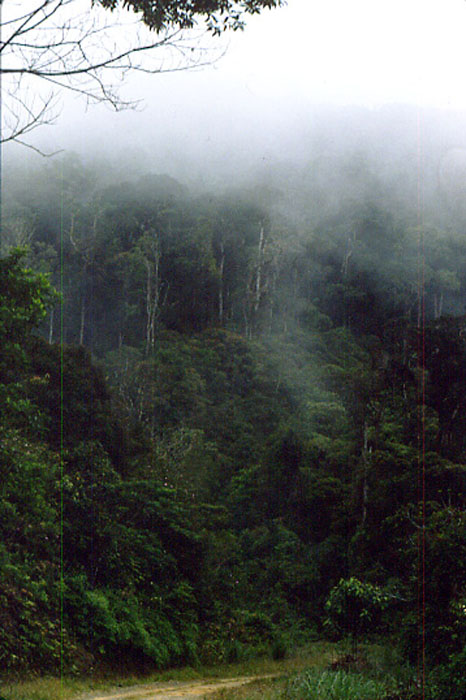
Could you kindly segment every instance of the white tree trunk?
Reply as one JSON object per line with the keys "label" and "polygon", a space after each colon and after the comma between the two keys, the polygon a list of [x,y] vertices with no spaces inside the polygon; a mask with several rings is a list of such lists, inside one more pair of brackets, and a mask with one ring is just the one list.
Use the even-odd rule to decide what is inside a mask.
{"label": "white tree trunk", "polygon": [[256,315],[259,309],[260,303],[262,280],[263,256],[265,241],[264,228],[262,224],[261,226],[259,239],[258,254],[258,258],[256,278],[255,292],[254,311]]}
{"label": "white tree trunk", "polygon": [[218,296],[218,319],[221,324],[223,322],[224,312],[224,272],[225,254],[224,245],[222,241],[220,248],[221,252],[220,267],[219,271],[220,273],[219,287]]}
{"label": "white tree trunk", "polygon": [[53,341],[54,323],[54,309],[52,308],[50,313],[49,328],[49,337],[48,341],[50,345]]}

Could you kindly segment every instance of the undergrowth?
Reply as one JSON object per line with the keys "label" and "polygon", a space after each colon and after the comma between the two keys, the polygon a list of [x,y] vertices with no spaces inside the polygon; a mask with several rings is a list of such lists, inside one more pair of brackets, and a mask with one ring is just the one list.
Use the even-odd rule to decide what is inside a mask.
{"label": "undergrowth", "polygon": [[321,672],[313,669],[302,674],[290,681],[284,695],[287,700],[331,700],[374,700],[374,698],[382,698],[386,695],[387,687],[385,683],[372,679],[361,673],[354,673],[341,670],[335,671],[329,670]]}
{"label": "undergrowth", "polygon": [[[284,674],[278,678],[257,682],[235,689],[225,689],[213,696],[217,700],[409,700],[419,697],[414,670],[405,664],[396,651],[390,648],[374,645],[367,646],[356,655],[349,653],[346,644],[334,646],[330,653],[323,653],[310,657],[306,667],[291,669],[284,669]],[[437,700],[430,692],[426,692],[426,700]]]}
{"label": "undergrowth", "polygon": [[[61,679],[50,677],[39,678],[26,681],[5,682],[0,685],[0,700],[74,700],[88,693],[104,691],[138,684],[171,681],[191,681],[203,679],[232,678],[242,676],[263,677],[249,685],[231,689],[223,689],[211,697],[217,700],[366,700],[411,699],[415,690],[414,670],[404,664],[396,652],[386,648],[373,645],[360,652],[357,657],[351,657],[344,646],[321,642],[313,643],[284,659],[277,660],[271,657],[251,659],[242,662],[209,666],[186,667],[142,674],[129,673],[125,675],[112,673],[107,669],[90,677]],[[425,699],[434,700],[428,691]]]}
{"label": "undergrowth", "polygon": [[[76,678],[65,677],[61,679],[52,677],[45,677],[20,681],[12,679],[0,681],[0,699],[11,700],[69,700],[74,699],[85,693],[110,690],[116,686],[123,687],[144,683],[172,681],[185,681],[243,676],[264,676],[273,675],[282,677],[299,673],[306,668],[329,663],[335,654],[335,644],[317,642],[300,649],[284,659],[275,660],[273,656],[247,659],[239,663],[220,664],[209,666],[184,667],[143,673],[129,672],[123,675],[108,668],[97,669],[91,676]],[[267,691],[264,685],[262,694],[256,697],[267,698]]]}

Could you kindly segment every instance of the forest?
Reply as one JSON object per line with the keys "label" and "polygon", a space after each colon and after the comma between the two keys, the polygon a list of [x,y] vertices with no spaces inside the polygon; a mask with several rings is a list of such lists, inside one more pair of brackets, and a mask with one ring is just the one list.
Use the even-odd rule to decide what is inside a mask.
{"label": "forest", "polygon": [[388,162],[379,152],[357,148],[313,154],[290,175],[278,164],[265,176],[207,188],[159,171],[135,172],[69,153],[31,165],[10,167],[3,197],[3,233],[0,281],[1,498],[0,503],[0,664],[2,677],[38,672],[78,674],[122,660],[143,669],[212,664],[266,655],[281,658],[297,645],[320,639],[374,640],[395,647],[411,669],[425,660],[425,698],[459,700],[466,695],[466,245],[462,179],[435,156],[423,168],[422,193],[413,153],[402,150]]}

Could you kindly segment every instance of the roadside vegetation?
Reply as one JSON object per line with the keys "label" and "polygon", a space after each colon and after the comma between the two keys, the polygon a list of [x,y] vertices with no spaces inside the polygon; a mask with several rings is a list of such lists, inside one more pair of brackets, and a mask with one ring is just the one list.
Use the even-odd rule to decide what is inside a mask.
{"label": "roadside vegetation", "polygon": [[[235,663],[212,666],[200,666],[143,673],[137,671],[122,673],[115,668],[102,669],[91,677],[72,678],[40,677],[26,681],[10,680],[3,685],[2,696],[7,700],[73,700],[97,692],[122,692],[126,688],[170,681],[196,681],[258,676],[260,680],[235,689],[223,689],[209,697],[227,700],[277,700],[281,699],[298,700],[369,700],[389,698],[410,697],[406,690],[414,694],[417,687],[415,670],[403,664],[397,653],[385,647],[374,644],[361,648],[356,656],[351,651],[351,639],[344,643],[316,642],[294,651],[281,660],[263,657]],[[426,698],[434,697],[426,692]]]}
{"label": "roadside vegetation", "polygon": [[135,669],[122,672],[115,667],[108,667],[94,672],[91,676],[87,675],[77,678],[66,676],[61,679],[57,677],[39,677],[23,681],[16,680],[12,677],[3,684],[1,693],[8,700],[69,700],[98,691],[107,692],[114,688],[122,689],[132,686],[151,683],[161,683],[169,681],[191,681],[207,679],[234,678],[241,676],[272,676],[281,679],[313,667],[322,668],[332,662],[338,655],[337,645],[330,643],[316,642],[293,652],[284,659],[276,660],[269,657],[257,657],[235,663],[226,663],[213,666],[203,665],[158,671],[139,672]]}
{"label": "roadside vegetation", "polygon": [[[307,658],[303,670],[292,666],[283,668],[283,672],[272,679],[265,679],[237,689],[223,690],[212,696],[214,700],[285,700],[397,700],[403,698],[418,698],[420,693],[416,670],[405,664],[395,649],[375,644],[362,646],[355,655],[351,650],[352,644],[350,639],[345,643],[326,647],[326,653],[311,655]],[[426,690],[425,697],[433,700],[436,696],[431,690]]]}

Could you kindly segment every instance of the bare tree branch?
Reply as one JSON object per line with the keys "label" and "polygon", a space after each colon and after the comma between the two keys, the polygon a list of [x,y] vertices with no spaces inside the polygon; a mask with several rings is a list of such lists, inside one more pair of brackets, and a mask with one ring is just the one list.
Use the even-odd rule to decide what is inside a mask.
{"label": "bare tree branch", "polygon": [[45,158],[50,158],[64,151],[63,149],[59,149],[55,151],[51,152],[47,152],[33,145],[18,138],[14,140],[21,145],[31,150]]}
{"label": "bare tree branch", "polygon": [[[6,112],[2,127],[0,142],[16,141],[26,145],[22,138],[34,129],[54,122],[58,116],[57,97],[63,89],[82,96],[90,103],[105,103],[116,111],[137,107],[140,101],[123,99],[121,89],[128,71],[136,71],[152,74],[190,70],[208,65],[219,59],[223,52],[218,49],[207,49],[202,45],[206,34],[182,32],[179,28],[161,31],[155,36],[137,20],[122,11],[110,13],[93,2],[93,10],[82,0],[36,0],[29,11],[24,13],[24,3],[11,1],[3,7],[0,0],[2,10],[0,48],[2,91],[2,102]],[[44,96],[43,89],[47,84],[53,91]]]}

